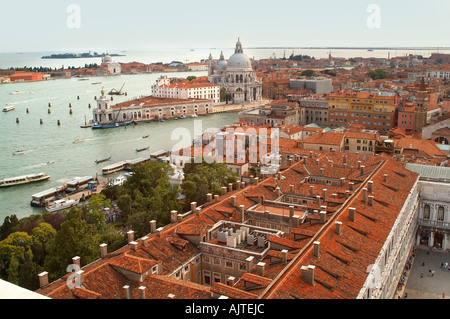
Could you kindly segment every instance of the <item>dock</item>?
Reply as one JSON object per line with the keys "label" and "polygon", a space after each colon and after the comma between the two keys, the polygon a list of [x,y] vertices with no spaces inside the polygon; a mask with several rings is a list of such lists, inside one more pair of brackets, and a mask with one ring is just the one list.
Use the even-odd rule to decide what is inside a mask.
{"label": "dock", "polygon": [[98,178],[98,182],[96,185],[95,189],[85,189],[69,195],[65,196],[63,199],[67,200],[72,199],[78,199],[81,201],[80,202],[84,201],[88,199],[94,194],[99,194],[102,190],[108,186],[109,182],[109,180],[105,178]]}

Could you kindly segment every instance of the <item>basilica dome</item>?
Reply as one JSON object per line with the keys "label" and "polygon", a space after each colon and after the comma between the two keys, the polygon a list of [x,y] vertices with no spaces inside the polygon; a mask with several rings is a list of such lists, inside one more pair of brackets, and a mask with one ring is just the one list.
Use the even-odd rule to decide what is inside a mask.
{"label": "basilica dome", "polygon": [[236,44],[235,53],[229,57],[227,64],[227,69],[232,69],[230,68],[237,69],[251,69],[251,62],[247,55],[243,53],[242,46],[242,45],[239,39]]}

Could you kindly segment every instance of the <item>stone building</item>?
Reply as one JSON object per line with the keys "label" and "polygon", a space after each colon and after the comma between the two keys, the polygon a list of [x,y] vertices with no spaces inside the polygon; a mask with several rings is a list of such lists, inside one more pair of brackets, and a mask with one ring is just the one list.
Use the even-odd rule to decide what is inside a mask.
{"label": "stone building", "polygon": [[262,99],[262,82],[257,78],[256,74],[253,70],[251,62],[247,55],[243,51],[241,42],[239,40],[236,44],[235,52],[226,62],[222,52],[220,58],[217,62],[213,61],[212,54],[207,61],[208,65],[208,73],[209,81],[216,84],[225,89],[229,100],[234,104],[238,104],[247,102],[258,101]]}

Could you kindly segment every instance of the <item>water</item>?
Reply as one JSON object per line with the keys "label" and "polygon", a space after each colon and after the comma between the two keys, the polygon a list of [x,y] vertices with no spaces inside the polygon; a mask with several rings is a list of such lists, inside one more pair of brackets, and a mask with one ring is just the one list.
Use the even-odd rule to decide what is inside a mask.
{"label": "water", "polygon": [[[101,175],[101,167],[127,159],[134,159],[161,150],[170,150],[180,139],[177,134],[171,141],[172,132],[177,128],[186,127],[194,138],[194,120],[202,120],[202,129],[219,128],[237,121],[238,113],[216,114],[205,117],[183,119],[163,122],[141,123],[137,125],[104,130],[97,130],[79,127],[87,120],[92,119],[92,108],[97,107],[93,96],[99,96],[102,86],[107,91],[113,88],[119,88],[125,83],[124,89],[128,96],[113,96],[113,104],[142,95],[150,95],[152,85],[161,74],[144,74],[140,75],[124,75],[112,77],[95,77],[86,82],[75,79],[66,79],[24,83],[16,83],[0,85],[0,107],[11,103],[17,108],[13,111],[0,114],[0,134],[2,141],[0,148],[0,178],[43,172],[51,175],[48,181],[0,189],[0,225],[6,215],[16,214],[20,218],[35,213],[41,213],[43,209],[30,206],[31,196],[36,193],[60,185],[77,177]],[[186,77],[190,75],[203,76],[205,72],[170,73],[173,77]],[[94,163],[96,159],[111,157],[111,161],[99,164]],[[17,150],[28,150],[26,154],[18,155],[11,154]],[[137,153],[134,149],[148,146],[149,150]],[[21,90],[22,94],[11,95],[10,91]],[[76,138],[84,138],[85,142],[73,143]],[[91,82],[102,82],[102,85],[92,85]],[[62,125],[57,125],[58,119]],[[146,134],[149,138],[143,139]]]}

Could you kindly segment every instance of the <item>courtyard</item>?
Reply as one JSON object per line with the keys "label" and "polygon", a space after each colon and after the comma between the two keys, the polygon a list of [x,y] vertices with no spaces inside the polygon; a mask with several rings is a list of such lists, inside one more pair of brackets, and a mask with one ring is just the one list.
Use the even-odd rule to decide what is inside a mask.
{"label": "courtyard", "polygon": [[[445,299],[450,299],[450,270],[444,268],[440,265],[447,262],[450,266],[450,253],[444,250],[435,250],[422,246],[421,246],[416,249],[416,254],[411,267],[407,273],[403,289],[399,290],[399,294],[400,298],[404,298],[406,293],[408,299],[441,299],[443,298],[442,294],[445,293]],[[435,272],[431,274],[430,270]]]}

